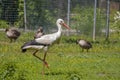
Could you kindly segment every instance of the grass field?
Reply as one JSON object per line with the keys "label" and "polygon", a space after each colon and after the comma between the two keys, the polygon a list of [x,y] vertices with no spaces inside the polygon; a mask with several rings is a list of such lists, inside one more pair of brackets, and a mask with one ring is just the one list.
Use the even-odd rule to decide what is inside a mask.
{"label": "grass field", "polygon": [[[76,36],[72,36],[62,37],[61,40],[60,44],[56,44],[52,46],[51,47],[48,52],[47,59],[48,62],[50,67],[48,70],[46,67],[45,72],[45,76],[41,75],[42,67],[43,67],[41,62],[39,60],[32,56],[32,51],[30,50],[25,53],[22,53],[20,48],[23,44],[23,43],[32,39],[33,39],[33,34],[31,33],[23,33],[17,41],[18,42],[13,43],[9,43],[9,41],[5,35],[5,33],[4,32],[0,32],[0,76],[0,80],[120,80],[120,36],[118,35],[116,35],[110,36],[110,42],[104,42],[100,37],[100,42],[98,43],[92,43],[93,47],[89,52],[83,51],[85,52],[81,52],[81,48],[73,42],[68,40],[77,38]],[[39,51],[38,55],[42,57],[43,55],[43,51]],[[88,38],[86,39],[90,40],[90,38]],[[84,37],[82,36],[82,38],[86,38]]]}

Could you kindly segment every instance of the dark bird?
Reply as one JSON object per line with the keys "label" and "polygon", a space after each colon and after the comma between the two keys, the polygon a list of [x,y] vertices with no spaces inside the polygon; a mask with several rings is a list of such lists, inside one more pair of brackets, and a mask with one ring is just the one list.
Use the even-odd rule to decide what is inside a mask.
{"label": "dark bird", "polygon": [[92,44],[88,41],[82,39],[78,39],[80,40],[77,40],[77,42],[80,46],[82,49],[83,52],[84,50],[85,49],[86,49],[88,53],[88,51],[91,47],[92,49]]}
{"label": "dark bird", "polygon": [[9,28],[5,29],[5,31],[7,36],[10,40],[10,42],[14,42],[13,41],[15,42],[17,40],[21,33],[16,29],[14,28]]}
{"label": "dark bird", "polygon": [[[35,51],[34,53],[33,51],[33,56],[34,56],[39,59],[39,60],[43,62],[43,68],[44,66],[48,67],[48,63],[46,62],[46,58],[47,52],[49,47],[58,40],[61,36],[62,29],[61,26],[63,26],[67,28],[68,29],[70,29],[70,27],[66,25],[62,19],[58,19],[56,22],[56,23],[58,27],[58,31],[55,33],[44,35],[39,38],[33,40],[26,43],[21,47],[22,51],[22,52],[26,52],[27,49],[34,49]],[[41,49],[45,50],[44,51],[44,57],[42,58],[39,57],[35,54]],[[44,74],[44,68],[42,73]]]}
{"label": "dark bird", "polygon": [[41,26],[37,31],[34,36],[34,39],[39,38],[44,35],[43,28]]}

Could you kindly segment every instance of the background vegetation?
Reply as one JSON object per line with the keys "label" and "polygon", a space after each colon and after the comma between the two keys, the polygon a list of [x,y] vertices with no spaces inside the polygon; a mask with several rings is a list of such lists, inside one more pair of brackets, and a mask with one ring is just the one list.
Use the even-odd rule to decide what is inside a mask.
{"label": "background vegetation", "polygon": [[[44,30],[46,30],[46,32],[49,32],[49,30],[56,29],[56,27],[55,23],[58,18],[63,18],[66,22],[67,18],[67,8],[68,4],[67,0],[66,1],[62,0],[54,0],[56,1],[50,0],[35,0],[37,1],[30,0],[26,0],[26,9],[27,25],[27,29],[31,29],[32,30],[36,29],[40,26],[44,27]],[[94,0],[88,1],[90,0],[80,0],[82,1],[76,0],[71,0],[70,15],[70,26],[74,29],[80,30],[82,34],[92,35],[93,22],[94,8]],[[24,28],[24,0],[1,0],[0,3],[0,28],[7,28],[4,26],[8,26],[10,25],[20,28]],[[96,30],[96,34],[101,34],[101,30],[106,28],[106,7],[102,7],[102,8],[98,5],[103,4],[98,1],[97,4],[97,11]],[[114,24],[114,17],[117,11],[118,10],[111,9],[110,14],[111,19],[110,20],[110,27],[113,28],[114,28],[113,24],[117,26],[115,22]],[[119,3],[120,1],[118,0],[109,0],[111,1]]]}

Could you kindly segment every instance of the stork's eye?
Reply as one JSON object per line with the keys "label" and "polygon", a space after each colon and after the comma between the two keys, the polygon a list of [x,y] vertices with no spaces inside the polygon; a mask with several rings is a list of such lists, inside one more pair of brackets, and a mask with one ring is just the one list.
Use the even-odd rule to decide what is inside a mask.
{"label": "stork's eye", "polygon": [[60,23],[63,23],[63,21],[60,21]]}
{"label": "stork's eye", "polygon": [[62,23],[62,21],[59,22]]}
{"label": "stork's eye", "polygon": [[60,21],[59,24],[62,24],[64,22]]}

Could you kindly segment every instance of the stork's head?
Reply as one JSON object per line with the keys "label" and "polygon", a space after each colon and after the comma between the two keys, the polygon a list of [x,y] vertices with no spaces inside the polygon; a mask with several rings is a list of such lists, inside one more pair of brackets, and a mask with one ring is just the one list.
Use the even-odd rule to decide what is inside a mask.
{"label": "stork's head", "polygon": [[58,19],[56,23],[61,25],[62,26],[63,26],[68,29],[70,29],[70,27],[65,23],[63,19]]}

